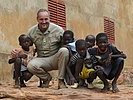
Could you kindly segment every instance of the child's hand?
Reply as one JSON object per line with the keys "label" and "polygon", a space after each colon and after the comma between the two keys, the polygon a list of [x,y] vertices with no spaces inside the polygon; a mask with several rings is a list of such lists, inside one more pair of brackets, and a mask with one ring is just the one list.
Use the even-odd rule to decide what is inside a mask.
{"label": "child's hand", "polygon": [[73,85],[76,81],[74,77],[70,78],[70,85]]}
{"label": "child's hand", "polygon": [[20,48],[16,48],[12,50],[11,53],[12,58],[14,58],[18,57],[18,55],[21,50]]}
{"label": "child's hand", "polygon": [[100,67],[100,65],[99,67],[98,65],[93,68],[96,69],[96,70],[101,68]]}
{"label": "child's hand", "polygon": [[84,63],[87,64],[91,64],[92,63],[91,59],[88,58],[84,60]]}
{"label": "child's hand", "polygon": [[122,51],[121,53],[122,56],[125,60],[127,57]]}
{"label": "child's hand", "polygon": [[18,56],[24,59],[27,58],[27,55],[25,54],[21,54]]}
{"label": "child's hand", "polygon": [[93,67],[95,68],[93,69],[98,70],[103,70],[103,67],[102,67],[98,65]]}
{"label": "child's hand", "polygon": [[13,58],[9,59],[8,63],[11,64],[15,62],[16,58]]}
{"label": "child's hand", "polygon": [[91,55],[91,59],[90,57],[91,61],[91,63],[95,64],[99,62],[100,62],[101,58],[100,56],[95,56]]}

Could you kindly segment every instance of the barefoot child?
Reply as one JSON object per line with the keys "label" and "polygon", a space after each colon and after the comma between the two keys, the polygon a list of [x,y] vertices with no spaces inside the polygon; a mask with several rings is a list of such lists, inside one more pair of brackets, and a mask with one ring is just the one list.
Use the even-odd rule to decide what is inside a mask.
{"label": "barefoot child", "polygon": [[34,49],[32,45],[33,45],[33,44],[30,38],[28,37],[26,36],[28,35],[23,34],[21,35],[20,35],[18,39],[19,43],[19,44],[21,47],[16,49],[16,51],[15,52],[11,54],[11,59],[9,59],[8,63],[11,64],[13,63],[14,65],[14,73],[13,78],[15,79],[15,83],[14,87],[17,88],[22,87],[26,87],[25,83],[24,82],[24,81],[28,81],[33,75],[28,71],[26,65],[27,67],[27,63],[33,58],[34,53]]}
{"label": "barefoot child", "polygon": [[[76,49],[77,53],[71,57],[67,67],[67,71],[70,78],[70,83],[72,88],[77,88],[80,80],[80,78],[87,79],[88,77],[93,79],[95,76],[94,69],[92,68],[92,64],[90,58],[90,54],[88,52],[86,45],[86,41],[82,39],[78,39],[80,40],[77,40],[75,46],[76,44]],[[70,66],[71,68],[74,64],[75,66],[75,74],[73,75],[70,69]],[[87,67],[87,71],[84,73],[85,72],[81,72],[84,67],[83,67],[84,65],[86,69]]]}
{"label": "barefoot child", "polygon": [[[76,52],[75,44],[74,33],[70,30],[66,30],[63,35],[62,44],[63,42],[63,47],[66,47],[69,51],[69,58],[71,58]],[[70,83],[70,77],[69,79],[68,74],[66,71],[65,79],[67,84],[69,85]],[[70,67],[70,69],[73,75],[75,74],[75,65],[72,66],[74,67]]]}
{"label": "barefoot child", "polygon": [[93,35],[87,35],[85,39],[86,43],[87,43],[87,47],[88,49],[94,47],[95,45],[95,36]]}
{"label": "barefoot child", "polygon": [[97,47],[95,48],[89,49],[89,53],[92,55],[97,56],[99,56],[99,58],[96,64],[96,67],[95,67],[98,77],[103,81],[104,85],[103,89],[101,90],[104,92],[105,92],[109,91],[110,87],[109,86],[109,81],[108,83],[107,79],[112,80],[112,91],[114,92],[118,92],[119,90],[117,86],[117,81],[123,68],[124,64],[124,60],[126,57],[126,55],[124,54],[115,47],[112,45],[108,43],[108,38],[106,34],[104,33],[99,33],[98,35],[97,33],[96,39],[96,43]]}
{"label": "barefoot child", "polygon": [[[88,51],[91,47],[92,49],[95,45],[95,36],[93,35],[87,35],[85,38],[86,44]],[[81,78],[79,84],[81,86],[85,86],[86,87],[87,86],[89,88],[93,88],[93,83],[92,85],[93,80],[88,77],[87,79]],[[88,72],[88,69],[84,66],[82,70],[81,74],[81,77],[85,77],[83,76],[82,75],[83,75]],[[87,81],[86,82],[86,80],[87,80]]]}

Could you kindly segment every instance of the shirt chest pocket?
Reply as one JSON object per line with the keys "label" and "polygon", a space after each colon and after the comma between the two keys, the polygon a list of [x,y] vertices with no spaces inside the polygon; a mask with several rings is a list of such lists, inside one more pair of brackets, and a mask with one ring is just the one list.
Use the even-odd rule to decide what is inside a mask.
{"label": "shirt chest pocket", "polygon": [[45,47],[47,43],[46,38],[42,35],[38,35],[34,37],[34,41],[35,45],[37,48],[38,49],[40,50],[44,48],[44,45]]}
{"label": "shirt chest pocket", "polygon": [[59,42],[59,39],[57,37],[53,36],[49,36],[50,44],[55,44]]}
{"label": "shirt chest pocket", "polygon": [[43,41],[43,38],[41,37],[35,37],[34,40],[35,45],[41,45]]}

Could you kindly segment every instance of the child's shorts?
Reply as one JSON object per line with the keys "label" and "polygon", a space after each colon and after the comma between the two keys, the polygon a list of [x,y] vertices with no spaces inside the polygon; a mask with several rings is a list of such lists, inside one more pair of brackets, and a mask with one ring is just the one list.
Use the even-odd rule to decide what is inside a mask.
{"label": "child's shorts", "polygon": [[26,66],[22,64],[21,67],[21,72],[24,71],[28,70]]}
{"label": "child's shorts", "polygon": [[80,76],[81,79],[85,79],[89,78],[89,76],[90,72],[94,72],[95,70],[92,68],[89,69],[84,66],[83,66],[82,70],[79,76]]}

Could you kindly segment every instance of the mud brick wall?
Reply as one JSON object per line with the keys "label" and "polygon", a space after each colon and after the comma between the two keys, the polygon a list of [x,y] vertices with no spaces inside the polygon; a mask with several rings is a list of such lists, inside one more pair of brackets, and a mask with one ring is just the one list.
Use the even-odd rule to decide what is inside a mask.
{"label": "mud brick wall", "polygon": [[11,81],[12,79],[12,65],[9,65],[8,62],[9,54],[0,53],[0,83],[3,82]]}

